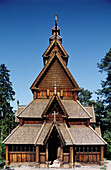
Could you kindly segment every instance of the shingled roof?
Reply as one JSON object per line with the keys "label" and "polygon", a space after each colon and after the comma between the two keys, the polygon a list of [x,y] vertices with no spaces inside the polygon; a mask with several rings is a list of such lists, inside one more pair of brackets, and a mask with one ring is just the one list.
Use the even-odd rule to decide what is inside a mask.
{"label": "shingled roof", "polygon": [[89,112],[92,117],[90,120],[91,123],[95,123],[96,121],[95,116],[94,107],[93,106],[89,107],[91,106],[87,107],[84,108]]}
{"label": "shingled roof", "polygon": [[72,125],[68,128],[66,124],[64,123],[56,123],[58,124],[50,123],[45,123],[43,124],[39,124],[33,125],[29,124],[25,124],[22,126],[17,126],[11,133],[3,142],[5,144],[41,144],[43,145],[46,139],[47,136],[47,140],[48,139],[54,127],[56,127],[57,130],[60,137],[65,143],[67,145],[73,145],[71,144],[78,145],[103,145],[107,144],[97,133],[91,126],[87,127],[84,125]]}
{"label": "shingled roof", "polygon": [[88,111],[82,106],[78,100],[74,101],[75,100],[61,100],[64,107],[69,117],[67,118],[91,118],[92,117]]}
{"label": "shingled roof", "polygon": [[38,133],[39,133],[39,132],[41,128],[42,124],[33,124],[35,125],[29,124],[25,124],[22,126],[17,126],[11,133],[3,142],[5,144],[34,144],[36,138]]}
{"label": "shingled roof", "polygon": [[31,100],[33,101],[28,104],[30,105],[28,105],[19,113],[17,117],[21,118],[19,117],[26,118],[40,118],[46,107],[49,101],[49,99],[38,99],[34,100]]}
{"label": "shingled roof", "polygon": [[71,125],[69,129],[71,135],[73,139],[75,145],[103,145],[107,144],[101,136],[99,136],[95,130],[91,127],[90,126],[88,127],[84,125]]}

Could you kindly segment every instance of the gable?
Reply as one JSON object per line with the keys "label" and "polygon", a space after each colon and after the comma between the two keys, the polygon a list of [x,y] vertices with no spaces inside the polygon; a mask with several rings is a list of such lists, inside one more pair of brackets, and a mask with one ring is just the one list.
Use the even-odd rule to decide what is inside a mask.
{"label": "gable", "polygon": [[62,50],[58,44],[57,44],[56,48],[54,43],[48,51],[47,51],[46,55],[47,57],[52,55],[55,50],[57,50],[59,52],[60,56],[66,56],[66,55],[63,50]]}
{"label": "gable", "polygon": [[65,89],[70,88],[70,89],[74,88],[74,86],[70,80],[69,79],[66,73],[60,63],[56,57],[53,61],[52,65],[49,67],[47,71],[43,76],[39,84],[36,85],[37,88],[54,88],[51,86],[55,83],[53,82],[56,82],[60,89]]}
{"label": "gable", "polygon": [[62,45],[59,41],[60,40],[56,40],[54,39],[51,44],[50,44],[46,50],[43,55],[43,57],[48,57],[50,53],[54,51],[55,45],[55,40],[57,42],[57,46],[60,53],[61,54],[66,57],[70,57],[69,56]]}
{"label": "gable", "polygon": [[[33,90],[34,89],[38,89],[36,88],[40,87],[38,88],[43,87],[46,89],[52,88],[52,86],[55,82],[56,80],[56,82],[59,86],[59,88],[69,88],[73,89],[72,88],[76,90],[77,91],[81,90],[80,89],[78,85],[70,72],[67,67],[64,63],[58,52],[55,51],[48,61],[47,63],[42,70],[30,88]],[[44,81],[45,85],[43,83]],[[41,87],[40,85],[41,82]],[[54,62],[54,66],[53,64]],[[64,79],[63,77],[64,75]],[[45,82],[44,80],[45,78]],[[50,71],[51,70],[53,71]]]}
{"label": "gable", "polygon": [[61,101],[58,96],[57,94],[54,94],[50,100],[42,115],[43,117],[47,117],[47,120],[53,121],[54,120],[54,116],[53,113],[56,112],[57,113],[56,118],[56,120],[61,121],[63,120],[63,117],[68,117],[68,116],[64,107],[61,102]]}

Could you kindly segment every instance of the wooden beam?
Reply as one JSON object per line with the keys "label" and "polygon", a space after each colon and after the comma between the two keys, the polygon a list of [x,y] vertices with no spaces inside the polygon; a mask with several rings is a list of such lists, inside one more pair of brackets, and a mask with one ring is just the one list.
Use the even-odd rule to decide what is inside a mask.
{"label": "wooden beam", "polygon": [[47,89],[47,97],[51,96],[50,95],[50,91],[51,90]]}
{"label": "wooden beam", "polygon": [[61,160],[60,167],[64,166],[63,165],[63,144],[61,144],[61,154],[60,158],[61,156]]}
{"label": "wooden beam", "polygon": [[39,146],[36,146],[36,165],[39,169]]}
{"label": "wooden beam", "polygon": [[74,163],[73,165],[74,159],[73,150],[73,146],[70,146],[70,168],[73,168]]}
{"label": "wooden beam", "polygon": [[101,165],[104,165],[103,156],[104,158],[104,146],[101,146]]}
{"label": "wooden beam", "polygon": [[37,97],[37,93],[38,92],[34,91],[34,101]]}
{"label": "wooden beam", "polygon": [[46,145],[46,168],[50,167],[49,166],[48,157],[48,142]]}
{"label": "wooden beam", "polygon": [[19,119],[19,123],[21,127],[24,123],[23,119]]}
{"label": "wooden beam", "polygon": [[6,147],[6,159],[5,164],[8,165],[9,165],[9,149],[7,144]]}

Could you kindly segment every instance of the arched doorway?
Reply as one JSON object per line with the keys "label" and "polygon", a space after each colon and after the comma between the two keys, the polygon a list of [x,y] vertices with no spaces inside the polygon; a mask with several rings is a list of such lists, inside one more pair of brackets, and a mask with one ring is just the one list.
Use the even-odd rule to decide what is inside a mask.
{"label": "arched doorway", "polygon": [[48,142],[48,161],[52,162],[50,163],[53,164],[53,161],[57,159],[58,157],[59,152],[58,154],[61,144],[59,137],[59,135],[55,127],[54,127],[50,135]]}

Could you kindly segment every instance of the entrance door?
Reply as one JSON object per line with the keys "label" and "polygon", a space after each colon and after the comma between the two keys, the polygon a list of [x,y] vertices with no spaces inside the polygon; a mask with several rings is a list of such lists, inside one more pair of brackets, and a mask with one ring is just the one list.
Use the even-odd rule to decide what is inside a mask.
{"label": "entrance door", "polygon": [[51,161],[51,165],[52,164],[54,163],[52,162],[58,158],[58,154],[60,153],[58,153],[60,149],[60,141],[58,133],[56,129],[55,127],[51,133],[50,138],[49,136],[48,147],[48,161]]}

